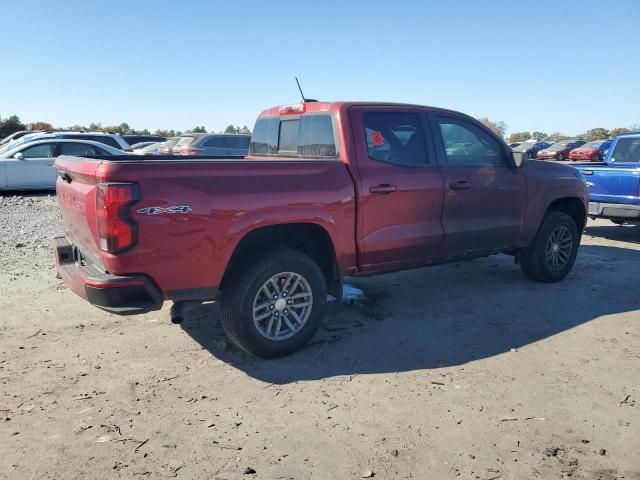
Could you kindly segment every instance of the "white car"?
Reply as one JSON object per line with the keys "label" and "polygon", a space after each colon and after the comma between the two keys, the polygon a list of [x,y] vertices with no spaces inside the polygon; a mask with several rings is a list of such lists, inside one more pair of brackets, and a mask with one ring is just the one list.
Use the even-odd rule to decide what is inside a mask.
{"label": "white car", "polygon": [[0,154],[4,153],[13,148],[24,143],[36,140],[51,139],[61,139],[84,140],[95,141],[117,149],[131,151],[131,147],[120,135],[103,132],[88,132],[66,131],[57,131],[51,132],[29,133],[18,139],[4,145],[0,146]]}
{"label": "white car", "polygon": [[134,148],[132,153],[139,155],[153,155],[158,154],[159,149],[164,142],[151,142],[151,143],[141,148]]}
{"label": "white car", "polygon": [[88,140],[78,140],[54,138],[45,138],[24,142],[0,153],[0,190],[24,190],[55,189],[57,175],[53,165],[55,158],[61,155],[80,156],[110,156],[127,155],[127,152],[109,146],[99,142]]}

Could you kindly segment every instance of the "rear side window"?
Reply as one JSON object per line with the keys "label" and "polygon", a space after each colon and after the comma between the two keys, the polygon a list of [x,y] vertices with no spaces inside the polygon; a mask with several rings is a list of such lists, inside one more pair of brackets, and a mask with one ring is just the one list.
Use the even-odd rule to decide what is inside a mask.
{"label": "rear side window", "polygon": [[304,115],[296,119],[263,118],[258,120],[255,125],[249,149],[250,153],[254,155],[269,156],[273,155],[312,158],[323,157],[334,158],[337,154],[332,118],[328,115],[318,114],[320,115]]}
{"label": "rear side window", "polygon": [[107,135],[66,135],[61,138],[75,139],[80,140],[90,140],[105,144],[117,149],[122,149],[121,145],[113,138]]}
{"label": "rear side window", "polygon": [[84,156],[105,155],[109,155],[106,151],[97,147],[88,144],[78,143],[73,143],[61,142],[60,155]]}
{"label": "rear side window", "polygon": [[438,121],[443,140],[447,164],[454,166],[508,166],[507,158],[500,143],[491,135],[472,123],[455,118],[438,116]]}
{"label": "rear side window", "polygon": [[204,148],[205,147],[210,148],[220,148],[227,147],[226,137],[212,137],[208,139],[203,143]]}
{"label": "rear side window", "polygon": [[416,113],[398,112],[365,112],[363,116],[364,130],[369,157],[374,160],[387,163],[406,166],[422,166],[428,163],[423,130],[420,115]]}

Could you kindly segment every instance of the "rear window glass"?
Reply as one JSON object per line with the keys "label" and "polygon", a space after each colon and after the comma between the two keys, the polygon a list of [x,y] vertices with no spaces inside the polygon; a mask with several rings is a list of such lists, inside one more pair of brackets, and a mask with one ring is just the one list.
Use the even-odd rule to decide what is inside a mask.
{"label": "rear window glass", "polygon": [[181,137],[176,143],[174,148],[177,148],[175,149],[187,147],[196,139],[193,137]]}
{"label": "rear window glass", "polygon": [[264,118],[257,121],[251,138],[250,153],[256,155],[271,155],[313,157],[335,157],[337,153],[331,115],[305,115],[297,119]]}
{"label": "rear window glass", "polygon": [[281,121],[280,127],[280,131],[278,148],[278,152],[297,154],[298,136],[298,130],[299,120],[288,120],[286,121]]}

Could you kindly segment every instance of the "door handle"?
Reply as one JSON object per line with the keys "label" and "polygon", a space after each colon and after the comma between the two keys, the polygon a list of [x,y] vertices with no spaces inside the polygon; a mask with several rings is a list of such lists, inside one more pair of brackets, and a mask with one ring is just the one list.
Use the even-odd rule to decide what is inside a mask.
{"label": "door handle", "polygon": [[472,185],[470,182],[461,179],[456,181],[449,184],[449,188],[452,190],[466,190],[471,189]]}
{"label": "door handle", "polygon": [[385,194],[387,194],[393,192],[397,190],[397,186],[388,184],[381,184],[379,185],[370,187],[369,189],[370,193]]}

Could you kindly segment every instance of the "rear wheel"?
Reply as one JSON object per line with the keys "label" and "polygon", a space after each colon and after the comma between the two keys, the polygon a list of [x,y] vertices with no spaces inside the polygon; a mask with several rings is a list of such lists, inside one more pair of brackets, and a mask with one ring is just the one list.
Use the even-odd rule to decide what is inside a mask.
{"label": "rear wheel", "polygon": [[557,160],[560,161],[564,161],[564,159],[565,159],[563,154],[561,153],[559,153],[558,156]]}
{"label": "rear wheel", "polygon": [[572,217],[563,212],[551,211],[546,214],[538,232],[531,246],[520,253],[520,262],[522,270],[527,277],[540,282],[551,283],[560,281],[568,274],[574,265],[579,244],[579,235],[577,227]]}
{"label": "rear wheel", "polygon": [[280,250],[265,256],[259,257],[232,272],[222,289],[220,307],[223,327],[231,341],[250,354],[264,358],[275,358],[289,354],[303,347],[315,334],[321,322],[326,306],[327,287],[325,279],[320,269],[312,259],[300,252],[293,250]]}

